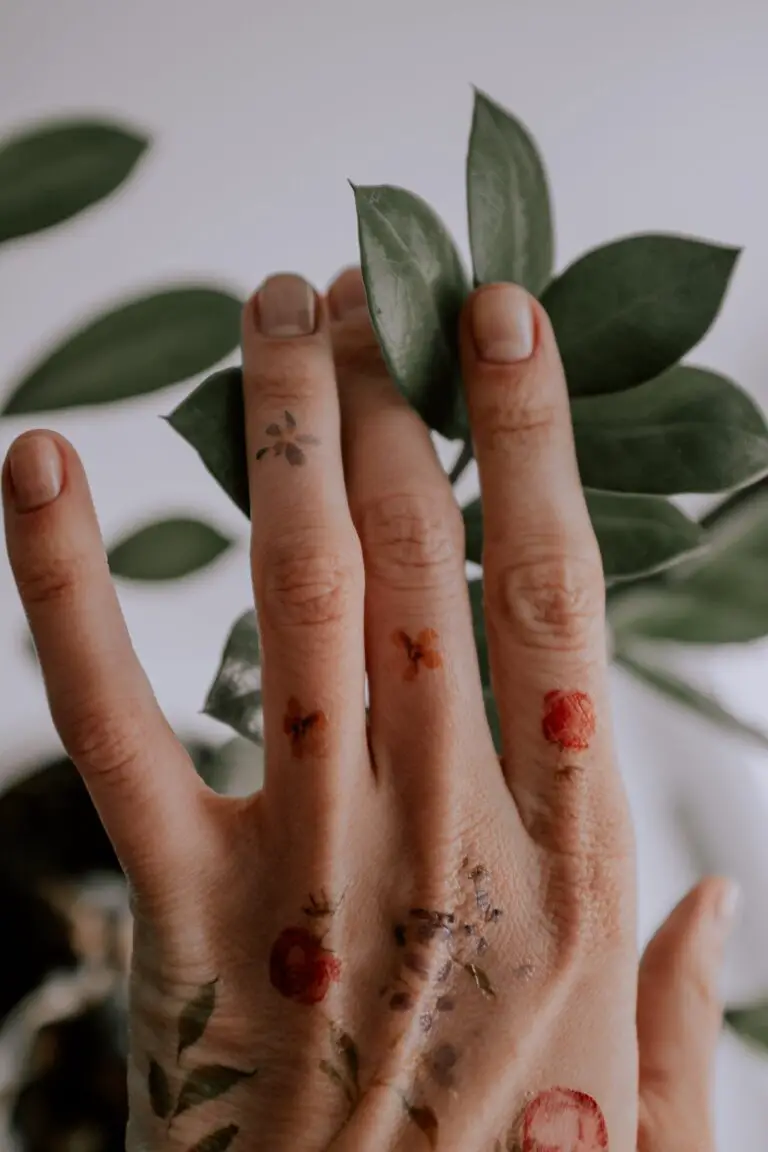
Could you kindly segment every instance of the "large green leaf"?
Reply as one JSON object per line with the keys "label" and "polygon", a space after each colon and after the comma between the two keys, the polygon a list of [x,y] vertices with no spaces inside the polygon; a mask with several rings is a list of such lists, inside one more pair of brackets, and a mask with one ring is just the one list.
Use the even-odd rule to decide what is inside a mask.
{"label": "large green leaf", "polygon": [[263,728],[259,634],[255,610],[251,609],[242,614],[234,624],[227,639],[218,671],[208,694],[204,708],[206,714],[226,724],[236,732],[257,744],[263,743]]}
{"label": "large green leaf", "polygon": [[544,165],[532,138],[522,123],[483,93],[476,90],[473,119],[467,161],[467,188],[470,240],[476,284],[511,281],[522,285],[537,296],[551,278],[554,258],[554,236],[549,191]]}
{"label": "large green leaf", "polygon": [[678,365],[659,377],[640,386],[612,395],[574,399],[571,409],[581,478],[586,486],[621,492],[661,494],[713,493],[744,484],[757,475],[768,472],[768,427],[762,414],[748,394],[722,375],[704,369]]}
{"label": "large green leaf", "polygon": [[723,730],[758,744],[768,750],[768,732],[761,729],[733,715],[711,694],[699,689],[645,657],[626,649],[620,649],[614,653],[614,662],[631,674],[658,692],[672,699]]}
{"label": "large green leaf", "polygon": [[126,180],[149,143],[146,137],[106,121],[76,120],[50,123],[13,135],[0,146],[0,242],[38,232],[63,222],[109,195]]}
{"label": "large green leaf", "polygon": [[458,349],[460,311],[470,289],[460,256],[445,226],[424,200],[400,188],[389,186],[354,187],[362,267],[370,313],[390,375],[430,427],[449,437],[459,437],[466,428]]}
{"label": "large green leaf", "polygon": [[[670,502],[659,497],[611,493],[586,489],[585,497],[600,548],[606,581],[623,580],[658,571],[681,560],[699,546],[702,534],[700,526],[686,516]],[[481,564],[482,542],[481,504],[478,498],[464,509],[467,559]]]}
{"label": "large green leaf", "polygon": [[554,326],[571,395],[582,396],[616,392],[646,382],[673,366],[703,338],[717,315],[740,251],[680,236],[651,234],[625,238],[585,254],[549,285],[541,298]]}
{"label": "large green leaf", "polygon": [[728,1025],[742,1037],[764,1050],[768,1052],[768,1001],[753,1006],[728,1009],[725,1014],[725,1019]]}
{"label": "large green leaf", "polygon": [[146,394],[183,381],[209,368],[233,351],[239,342],[241,301],[227,292],[212,287],[189,285],[166,289],[125,303],[99,316],[64,341],[24,378],[5,404],[4,414],[13,415],[106,403]]}
{"label": "large green leaf", "polygon": [[118,541],[109,551],[109,565],[113,576],[136,581],[161,581],[178,579],[207,567],[232,545],[233,541],[215,528],[201,521],[186,517],[172,517],[145,525],[137,531]]}
{"label": "large green leaf", "polygon": [[250,511],[242,371],[241,367],[232,367],[213,374],[196,387],[167,418],[169,424],[196,450],[207,470],[240,510],[248,516]]}
{"label": "large green leaf", "polygon": [[717,522],[704,536],[706,546],[698,555],[665,574],[663,579],[620,592],[610,604],[611,623],[619,636],[634,636],[682,642],[715,644],[748,642],[768,635],[768,491],[760,491],[751,499]]}

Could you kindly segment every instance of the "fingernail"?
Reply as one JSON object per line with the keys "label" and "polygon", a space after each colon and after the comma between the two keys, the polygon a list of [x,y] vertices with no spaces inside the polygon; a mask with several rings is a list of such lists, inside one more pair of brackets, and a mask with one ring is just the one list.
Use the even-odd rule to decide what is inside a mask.
{"label": "fingernail", "polygon": [[534,324],[530,298],[522,288],[512,284],[500,284],[487,287],[476,293],[472,306],[472,325],[474,338],[479,356],[484,360],[495,363],[512,363],[528,359],[533,352],[534,338]]}
{"label": "fingernail", "polygon": [[13,499],[17,512],[28,512],[41,507],[56,499],[61,490],[63,478],[62,458],[58,447],[52,438],[41,433],[23,436],[12,445],[9,455],[9,470]]}
{"label": "fingernail", "polygon": [[740,885],[732,879],[726,879],[723,884],[716,901],[715,910],[715,916],[719,926],[724,934],[729,933],[732,929],[742,904],[743,894]]}
{"label": "fingernail", "polygon": [[257,323],[264,335],[271,337],[292,337],[309,335],[315,331],[315,291],[302,277],[291,274],[280,274],[268,278],[259,290],[256,314]]}
{"label": "fingernail", "polygon": [[333,312],[336,318],[340,319],[349,314],[363,308],[367,308],[367,297],[362,276],[358,271],[350,271],[341,275],[332,288],[330,296]]}

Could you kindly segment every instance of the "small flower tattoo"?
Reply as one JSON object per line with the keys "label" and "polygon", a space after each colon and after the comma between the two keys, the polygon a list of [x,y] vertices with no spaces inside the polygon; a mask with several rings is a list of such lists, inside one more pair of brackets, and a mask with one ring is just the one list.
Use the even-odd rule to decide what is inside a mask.
{"label": "small flower tattoo", "polygon": [[547,693],[544,699],[544,714],[542,722],[542,731],[545,738],[550,743],[559,744],[561,748],[573,750],[586,750],[589,746],[596,729],[596,718],[594,706],[589,696],[584,692],[575,690],[569,691],[555,690]]}
{"label": "small flower tattoo", "polygon": [[421,665],[429,669],[436,669],[442,667],[442,656],[435,646],[439,638],[437,632],[430,628],[424,628],[418,634],[414,640],[403,630],[398,630],[393,633],[392,638],[393,642],[406,653],[407,663],[402,677],[409,682],[417,677]]}
{"label": "small flower tattoo", "polygon": [[332,952],[324,947],[319,937],[303,927],[285,928],[273,945],[270,957],[270,982],[282,996],[301,1004],[311,1006],[320,1003],[326,996],[332,983],[339,981],[341,976],[341,962]]}
{"label": "small flower tattoo", "polygon": [[288,702],[283,724],[284,733],[290,738],[292,754],[295,758],[301,758],[305,755],[320,756],[326,752],[326,736],[328,725],[327,716],[320,709],[306,713],[297,698],[291,697]]}
{"label": "small flower tattoo", "polygon": [[278,456],[284,455],[290,465],[299,466],[306,464],[307,455],[301,445],[317,445],[321,442],[316,436],[306,433],[298,433],[296,419],[287,409],[284,413],[284,424],[272,423],[265,428],[265,434],[273,438],[273,443],[259,448],[256,454],[257,461],[271,451],[273,455]]}

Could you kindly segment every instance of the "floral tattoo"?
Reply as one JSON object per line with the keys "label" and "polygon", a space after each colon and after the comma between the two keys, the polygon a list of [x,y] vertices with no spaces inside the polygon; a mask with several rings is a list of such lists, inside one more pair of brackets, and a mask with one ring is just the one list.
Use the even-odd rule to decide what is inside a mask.
{"label": "floral tattoo", "polygon": [[296,466],[304,465],[307,459],[305,447],[319,445],[319,438],[311,434],[297,432],[297,420],[290,411],[284,410],[284,424],[272,423],[265,428],[265,434],[273,438],[273,442],[258,449],[256,453],[256,460],[262,459],[269,451],[275,456],[284,455],[289,464]]}
{"label": "floral tattoo", "polygon": [[306,712],[296,697],[290,697],[283,723],[283,731],[290,739],[292,755],[300,760],[305,754],[311,756],[323,756],[327,749],[327,738],[328,720],[326,714],[320,710]]}
{"label": "floral tattoo", "polygon": [[442,667],[442,657],[439,651],[435,646],[439,639],[438,634],[434,629],[424,628],[418,634],[414,640],[403,630],[396,630],[392,636],[393,642],[406,654],[407,662],[403,671],[403,679],[410,681],[416,678],[422,665],[429,669],[436,669]]}

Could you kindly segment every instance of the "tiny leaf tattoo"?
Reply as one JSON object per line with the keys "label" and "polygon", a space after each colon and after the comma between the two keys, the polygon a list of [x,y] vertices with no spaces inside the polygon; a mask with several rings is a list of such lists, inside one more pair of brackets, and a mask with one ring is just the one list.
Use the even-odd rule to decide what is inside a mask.
{"label": "tiny leaf tattoo", "polygon": [[240,1130],[238,1125],[234,1123],[210,1133],[192,1147],[189,1152],[224,1152],[228,1149]]}
{"label": "tiny leaf tattoo", "polygon": [[296,429],[296,421],[294,417],[287,409],[284,413],[285,418],[286,426],[291,429]]}
{"label": "tiny leaf tattoo", "polygon": [[151,1106],[155,1115],[161,1119],[165,1119],[170,1115],[173,1105],[172,1093],[168,1078],[165,1072],[156,1060],[151,1058],[148,1075],[148,1087]]}
{"label": "tiny leaf tattoo", "polygon": [[476,964],[471,963],[464,964],[465,969],[473,979],[481,992],[490,997],[495,997],[496,993],[486,972]]}
{"label": "tiny leaf tattoo", "polygon": [[215,1007],[217,979],[201,986],[194,998],[187,1003],[179,1016],[177,1058],[181,1056],[182,1052],[187,1048],[195,1044],[203,1035]]}
{"label": "tiny leaf tattoo", "polygon": [[319,1066],[322,1072],[336,1085],[341,1088],[349,1102],[354,1105],[355,1101],[352,1090],[339,1069],[326,1059],[319,1060]]}
{"label": "tiny leaf tattoo", "polygon": [[414,1107],[410,1105],[406,1105],[409,1117],[414,1124],[423,1132],[432,1148],[437,1148],[438,1130],[439,1127],[437,1117],[433,1109],[427,1106]]}
{"label": "tiny leaf tattoo", "polygon": [[296,697],[291,697],[288,701],[283,723],[283,731],[290,739],[292,756],[300,759],[306,754],[313,756],[320,756],[326,753],[328,721],[326,714],[320,710],[306,711]]}
{"label": "tiny leaf tattoo", "polygon": [[178,1116],[194,1107],[219,1097],[231,1089],[235,1084],[256,1074],[256,1070],[244,1071],[221,1065],[210,1065],[194,1069],[187,1078],[182,1087],[174,1116]]}
{"label": "tiny leaf tattoo", "polygon": [[344,1061],[351,1079],[355,1086],[358,1087],[359,1067],[359,1052],[351,1036],[345,1032],[340,1032],[335,1035],[335,1042],[338,1053]]}
{"label": "tiny leaf tattoo", "polygon": [[269,447],[263,447],[258,449],[256,453],[256,460],[260,460],[269,450]]}
{"label": "tiny leaf tattoo", "polygon": [[417,676],[421,665],[429,669],[436,669],[442,667],[442,658],[435,646],[439,638],[437,632],[430,628],[425,628],[418,633],[415,639],[411,638],[408,633],[400,629],[396,630],[392,635],[393,642],[406,653],[407,661],[403,674],[404,680],[414,680]]}

